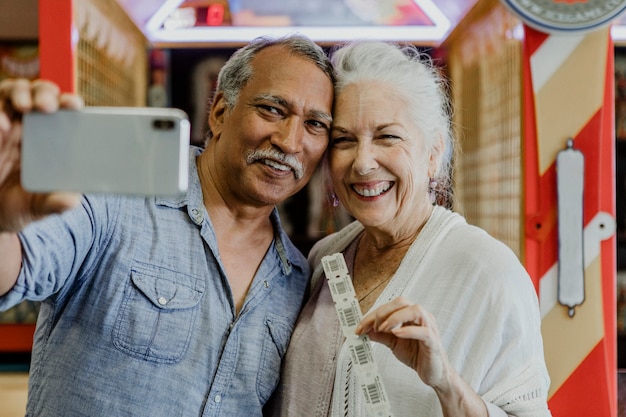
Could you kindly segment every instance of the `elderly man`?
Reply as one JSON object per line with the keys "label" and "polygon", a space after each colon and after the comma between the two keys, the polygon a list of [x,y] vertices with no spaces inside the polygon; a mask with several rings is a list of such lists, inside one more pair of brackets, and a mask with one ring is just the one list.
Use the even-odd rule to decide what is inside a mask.
{"label": "elderly man", "polygon": [[27,411],[28,416],[260,416],[263,406],[278,382],[281,358],[287,347],[302,301],[310,272],[307,263],[283,232],[275,206],[302,188],[310,178],[326,148],[331,121],[334,75],[323,50],[307,39],[295,36],[281,39],[258,39],[235,53],[221,71],[208,119],[210,130],[206,149],[190,148],[189,192],[178,197],[79,196],[62,194],[34,195],[23,190],[19,182],[20,114],[33,110],[54,111],[59,107],[80,108],[78,97],[60,94],[56,86],[47,82],[6,81],[0,84],[0,306],[4,310],[24,300],[42,300],[33,349]]}

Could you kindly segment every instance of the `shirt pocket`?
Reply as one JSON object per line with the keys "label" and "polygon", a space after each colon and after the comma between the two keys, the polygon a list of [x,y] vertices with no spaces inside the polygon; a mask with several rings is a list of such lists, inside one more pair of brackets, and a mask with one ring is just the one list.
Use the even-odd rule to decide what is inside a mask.
{"label": "shirt pocket", "polygon": [[134,357],[160,363],[174,363],[179,362],[188,349],[198,311],[198,305],[204,291],[204,282],[184,274],[155,266],[134,266],[127,284],[124,297],[113,332],[113,343],[120,350]]}
{"label": "shirt pocket", "polygon": [[267,313],[264,324],[267,336],[263,338],[261,358],[257,380],[258,395],[261,403],[265,403],[273,392],[277,385],[280,377],[281,361],[287,349],[293,328],[291,324],[283,317],[271,313]]}

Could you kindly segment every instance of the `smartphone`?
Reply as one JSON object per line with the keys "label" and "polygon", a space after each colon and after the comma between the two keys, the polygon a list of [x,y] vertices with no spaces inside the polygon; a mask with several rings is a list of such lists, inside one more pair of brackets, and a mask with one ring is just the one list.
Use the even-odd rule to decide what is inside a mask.
{"label": "smartphone", "polygon": [[23,130],[21,180],[24,188],[32,192],[68,191],[86,193],[112,193],[148,196],[177,195],[187,190],[188,178],[190,125],[187,114],[182,110],[169,108],[109,107],[88,107],[77,111],[63,110],[53,113],[30,112],[23,116]]}

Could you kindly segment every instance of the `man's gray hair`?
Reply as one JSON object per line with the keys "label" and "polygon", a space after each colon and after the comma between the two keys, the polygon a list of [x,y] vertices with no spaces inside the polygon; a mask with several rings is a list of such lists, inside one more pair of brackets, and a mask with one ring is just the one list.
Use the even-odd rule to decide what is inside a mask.
{"label": "man's gray hair", "polygon": [[[301,35],[291,35],[280,38],[260,37],[255,39],[245,46],[237,50],[224,65],[219,72],[214,98],[221,91],[228,110],[232,109],[237,103],[241,91],[253,75],[252,60],[260,50],[273,46],[279,46],[284,48],[292,54],[310,61],[323,71],[329,77],[334,87],[335,81],[335,73],[328,57],[321,47],[308,38]],[[207,133],[207,138],[211,138],[212,134],[209,129]]]}

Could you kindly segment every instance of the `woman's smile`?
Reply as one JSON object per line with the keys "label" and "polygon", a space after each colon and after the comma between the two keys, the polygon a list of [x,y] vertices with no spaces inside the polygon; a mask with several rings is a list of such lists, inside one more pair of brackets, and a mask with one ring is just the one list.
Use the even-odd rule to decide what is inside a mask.
{"label": "woman's smile", "polygon": [[382,181],[374,183],[356,183],[352,185],[352,189],[361,197],[377,197],[388,192],[392,188],[395,183],[391,181]]}

